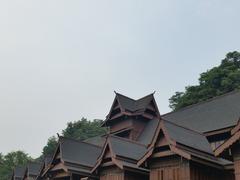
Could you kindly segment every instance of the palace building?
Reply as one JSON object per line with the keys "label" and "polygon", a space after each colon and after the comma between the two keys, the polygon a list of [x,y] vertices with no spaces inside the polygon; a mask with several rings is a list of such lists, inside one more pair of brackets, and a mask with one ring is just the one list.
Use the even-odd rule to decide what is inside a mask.
{"label": "palace building", "polygon": [[108,134],[81,141],[63,137],[59,137],[58,146],[52,158],[47,158],[41,166],[35,164],[35,172],[34,176],[30,176],[32,169],[30,166],[23,171],[17,167],[12,177],[12,180],[19,180],[19,174],[22,174],[22,180],[98,180],[202,180],[240,180],[240,145],[239,141],[240,137],[240,91],[234,91],[224,95],[162,115],[159,110],[153,94],[148,95],[142,98],[135,100],[117,93],[105,121],[102,126],[109,128]]}

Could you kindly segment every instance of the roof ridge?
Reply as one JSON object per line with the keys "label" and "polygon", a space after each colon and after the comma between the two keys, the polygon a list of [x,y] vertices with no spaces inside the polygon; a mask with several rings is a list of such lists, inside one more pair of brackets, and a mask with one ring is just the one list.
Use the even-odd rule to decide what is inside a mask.
{"label": "roof ridge", "polygon": [[83,140],[83,142],[87,142],[87,140],[88,140],[99,137],[101,138],[105,138],[103,137],[107,135],[108,134],[102,134],[104,135],[99,135],[88,138]]}
{"label": "roof ridge", "polygon": [[173,122],[171,122],[167,120],[162,118],[161,120],[166,121],[166,122],[174,125],[179,127],[190,131],[195,133],[196,134],[203,135],[201,136],[207,137],[202,133],[197,131],[186,127],[184,126],[182,126]]}
{"label": "roof ridge", "polygon": [[119,139],[124,141],[131,142],[131,143],[145,147],[148,147],[145,145],[140,143],[140,142],[132,140],[125,138],[117,136],[111,134],[110,133],[108,137],[111,137]]}
{"label": "roof ridge", "polygon": [[153,96],[154,94],[155,93],[151,93],[147,95],[145,95],[145,96],[140,98],[135,101],[137,101],[141,100],[149,96]]}
{"label": "roof ridge", "polygon": [[61,136],[58,138],[66,139],[79,143],[88,144],[86,145],[94,146],[98,148],[102,148],[102,147],[97,145],[86,142],[83,141],[85,140],[79,140],[68,137],[65,137]]}
{"label": "roof ridge", "polygon": [[127,96],[117,92],[115,92],[117,96],[118,95],[119,95],[134,101],[136,101],[136,100]]}
{"label": "roof ridge", "polygon": [[136,102],[140,100],[145,98],[154,94],[154,92],[144,96],[138,99],[134,99],[120,93],[116,92],[115,91],[116,95],[119,95],[134,101]]}
{"label": "roof ridge", "polygon": [[189,105],[185,107],[183,107],[175,111],[172,111],[164,114],[161,116],[166,116],[166,115],[174,113],[183,111],[187,109],[189,109],[196,106],[206,103],[208,103],[217,99],[219,99],[232,94],[239,93],[240,91],[239,89],[234,89],[236,90],[233,90],[229,92],[223,94],[210,98],[203,101],[198,102],[191,105]]}

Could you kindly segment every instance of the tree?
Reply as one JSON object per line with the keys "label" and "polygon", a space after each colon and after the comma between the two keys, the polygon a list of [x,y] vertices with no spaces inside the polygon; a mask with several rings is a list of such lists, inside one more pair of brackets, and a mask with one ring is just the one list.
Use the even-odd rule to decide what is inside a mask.
{"label": "tree", "polygon": [[[81,118],[83,119],[76,121],[67,123],[67,127],[63,130],[62,131],[62,135],[65,137],[67,137],[79,140],[83,140],[96,136],[102,135],[106,133],[106,128],[101,127],[101,124],[104,122],[101,120],[96,120],[90,121],[85,118]],[[44,146],[42,155],[40,158],[40,160],[44,156],[52,155],[54,153],[57,146],[57,138],[54,136],[53,136],[49,138],[46,146]]]}
{"label": "tree", "polygon": [[1,166],[2,164],[3,166],[3,156],[1,152],[0,155],[0,168]]}
{"label": "tree", "polygon": [[100,135],[102,135],[106,133],[106,129],[100,126],[104,122],[101,120],[96,120],[90,121],[85,118],[81,118],[83,119],[74,122],[70,122],[67,124],[67,128],[62,131],[62,133],[64,137],[68,137],[80,140],[85,140],[85,139]]}
{"label": "tree", "polygon": [[177,92],[169,99],[170,105],[169,105],[173,110],[177,110],[183,107],[194,104],[199,102],[204,101],[213,97],[221,95],[240,88],[240,53],[236,51],[227,54],[225,58],[222,60],[220,65],[209,70],[201,74],[199,80],[199,85],[193,86],[188,86],[185,88],[185,92]]}
{"label": "tree", "polygon": [[53,136],[49,138],[46,146],[44,146],[42,155],[45,156],[53,155],[53,153],[54,153],[58,143],[57,140],[58,139],[54,136]]}
{"label": "tree", "polygon": [[9,179],[9,175],[11,174],[13,169],[17,166],[23,166],[27,164],[27,162],[32,161],[32,159],[29,155],[22,151],[13,151],[15,152],[11,152],[4,156],[1,153],[0,158],[0,174],[1,180],[7,180]]}

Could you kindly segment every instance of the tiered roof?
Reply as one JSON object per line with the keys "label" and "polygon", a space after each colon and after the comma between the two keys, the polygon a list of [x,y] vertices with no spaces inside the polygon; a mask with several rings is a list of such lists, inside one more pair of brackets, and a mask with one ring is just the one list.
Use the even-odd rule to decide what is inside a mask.
{"label": "tiered roof", "polygon": [[107,116],[105,121],[103,125],[108,126],[109,122],[113,122],[113,120],[121,117],[125,115],[128,116],[142,116],[148,119],[152,119],[157,117],[160,118],[160,115],[153,95],[155,95],[153,93],[146,96],[137,100],[135,100],[133,99],[118,93],[117,92],[113,103],[109,113]]}
{"label": "tiered roof", "polygon": [[[137,100],[132,99],[117,93],[110,111],[104,123],[105,127],[111,125],[113,121],[115,125],[123,118],[125,120],[129,117],[136,117],[137,121],[139,116],[146,118],[146,124],[140,135],[135,139],[131,140],[126,138],[119,137],[113,134],[109,134],[87,139],[84,142],[68,138],[60,137],[57,149],[49,165],[45,165],[42,169],[41,174],[45,174],[60,171],[80,174],[83,176],[97,176],[97,170],[102,167],[113,165],[121,169],[125,169],[144,172],[148,173],[148,166],[143,162],[147,162],[151,159],[157,157],[164,157],[176,155],[189,160],[207,164],[216,168],[223,169],[232,165],[232,162],[215,156],[220,154],[227,148],[240,138],[240,123],[238,123],[240,115],[240,91],[235,91],[228,94],[221,96],[160,116],[153,94],[149,95]],[[207,133],[229,128],[232,129],[231,134],[232,137],[221,146],[214,152],[208,140]]]}
{"label": "tiered roof", "polygon": [[135,141],[129,140],[128,139],[115,136],[111,135],[108,135],[100,156],[99,156],[97,161],[92,171],[93,173],[97,168],[101,167],[102,163],[104,159],[108,159],[110,161],[106,163],[110,163],[114,164],[121,169],[126,169],[130,168],[136,170],[148,172],[148,170],[138,166],[137,165],[138,160],[145,154],[147,150],[147,146],[146,146]]}

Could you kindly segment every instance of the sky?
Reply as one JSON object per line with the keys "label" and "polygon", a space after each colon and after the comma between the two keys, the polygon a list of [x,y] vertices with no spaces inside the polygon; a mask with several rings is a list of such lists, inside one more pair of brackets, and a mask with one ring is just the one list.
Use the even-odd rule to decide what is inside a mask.
{"label": "sky", "polygon": [[50,136],[60,133],[66,126],[67,122],[81,119],[82,116],[91,119],[104,119],[108,113],[114,97],[114,90],[136,99],[156,91],[155,96],[161,115],[170,111],[168,99],[177,91],[183,91],[185,86],[197,84],[200,73],[220,64],[226,53],[235,50],[240,50],[240,17],[240,0],[147,0],[59,0],[43,0],[39,1],[27,0],[2,0],[0,4],[0,150],[4,154],[16,150],[23,150],[33,157],[38,157]]}

